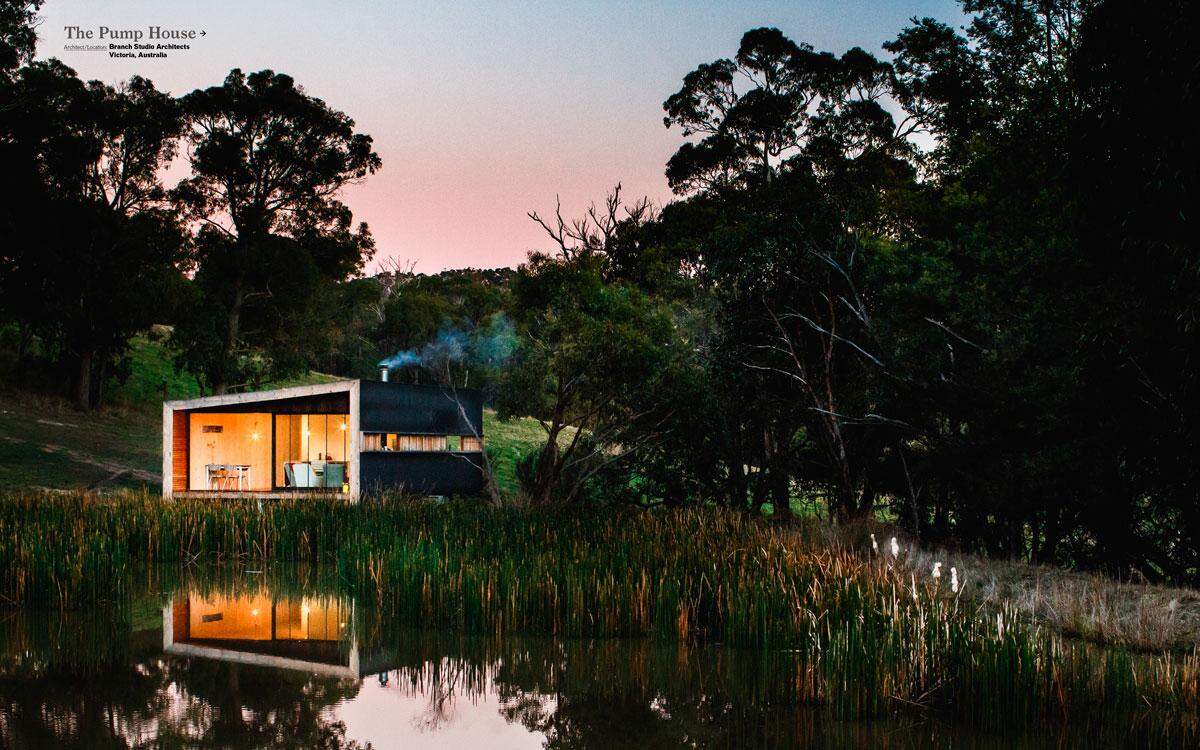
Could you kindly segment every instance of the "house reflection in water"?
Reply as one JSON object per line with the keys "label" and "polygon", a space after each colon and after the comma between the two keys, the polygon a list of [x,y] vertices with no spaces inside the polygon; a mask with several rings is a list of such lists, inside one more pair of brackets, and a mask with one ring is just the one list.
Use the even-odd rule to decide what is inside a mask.
{"label": "house reflection in water", "polygon": [[298,597],[278,598],[265,594],[234,596],[181,594],[163,608],[163,645],[166,653],[262,666],[301,670],[331,676],[357,679],[361,676],[357,644],[352,637],[354,609],[352,602],[333,598]]}

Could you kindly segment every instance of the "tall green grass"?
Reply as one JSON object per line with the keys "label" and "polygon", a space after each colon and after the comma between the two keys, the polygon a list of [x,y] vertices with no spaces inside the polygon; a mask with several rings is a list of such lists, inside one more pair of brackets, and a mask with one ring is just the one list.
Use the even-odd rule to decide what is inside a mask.
{"label": "tall green grass", "polygon": [[374,603],[392,624],[494,636],[521,633],[579,637],[635,636],[680,643],[696,640],[798,654],[795,694],[844,718],[880,716],[902,709],[938,711],[992,729],[1028,728],[1044,722],[1092,721],[1097,716],[1163,722],[1191,737],[1200,707],[1200,656],[1141,656],[1069,642],[1024,620],[1015,609],[976,610],[937,581],[895,571],[879,558],[827,544],[814,526],[780,528],[741,514],[711,510],[540,513],[520,510],[388,501],[351,506],[337,501],[167,501],[143,493],[100,498],[80,494],[0,497],[0,604],[69,608],[112,599],[128,592],[133,575],[153,563],[292,563],[312,568],[353,596]]}

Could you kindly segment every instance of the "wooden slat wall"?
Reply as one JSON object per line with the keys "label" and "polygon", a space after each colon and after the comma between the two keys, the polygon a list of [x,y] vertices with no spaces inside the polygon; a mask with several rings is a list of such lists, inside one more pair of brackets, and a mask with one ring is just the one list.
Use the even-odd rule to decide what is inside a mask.
{"label": "wooden slat wall", "polygon": [[188,421],[188,413],[184,411],[175,411],[172,415],[172,491],[177,492],[183,492],[188,490],[189,443]]}
{"label": "wooden slat wall", "polygon": [[[377,433],[364,433],[362,451],[378,451],[382,450],[428,452],[438,452],[450,449],[448,436],[440,435],[405,435]],[[461,436],[458,450],[467,452],[482,451],[482,439],[472,436]]]}
{"label": "wooden slat wall", "polygon": [[482,451],[482,439],[474,436],[463,436],[461,439],[461,450],[465,452]]}
{"label": "wooden slat wall", "polygon": [[398,435],[396,451],[442,451],[446,450],[446,444],[447,440],[446,436],[410,435]]}
{"label": "wooden slat wall", "polygon": [[187,640],[190,636],[189,626],[190,618],[190,599],[186,596],[181,596],[175,600],[172,610],[172,634],[173,640],[177,642]]}

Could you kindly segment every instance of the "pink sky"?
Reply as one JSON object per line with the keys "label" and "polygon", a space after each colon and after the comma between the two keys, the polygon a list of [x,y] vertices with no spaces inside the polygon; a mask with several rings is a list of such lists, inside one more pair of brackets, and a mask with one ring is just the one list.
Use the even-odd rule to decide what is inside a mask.
{"label": "pink sky", "polygon": [[[232,67],[286,71],[309,92],[355,118],[359,130],[372,136],[385,165],[379,174],[347,190],[344,199],[375,234],[379,257],[417,262],[417,270],[517,265],[530,249],[547,248],[542,231],[525,216],[528,211],[551,212],[559,194],[567,217],[577,215],[619,181],[629,197],[645,195],[660,203],[670,199],[662,168],[681,141],[677,130],[663,128],[661,104],[695,65],[733,54],[743,31],[761,25],[776,25],[795,40],[838,52],[856,44],[874,52],[913,16],[931,15],[950,22],[959,18],[952,0],[828,0],[824,2],[505,2],[461,3],[271,0],[223,2],[48,0],[41,11],[39,57],[57,56],[84,76],[114,83],[137,73],[176,95],[219,83]],[[166,60],[115,60],[100,52],[65,52],[65,26],[143,28],[153,25],[207,30],[206,36]]]}

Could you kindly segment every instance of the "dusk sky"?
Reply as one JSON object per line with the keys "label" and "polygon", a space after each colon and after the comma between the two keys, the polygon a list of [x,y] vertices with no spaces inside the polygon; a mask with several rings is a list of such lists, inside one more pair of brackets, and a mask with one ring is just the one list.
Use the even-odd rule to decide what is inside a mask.
{"label": "dusk sky", "polygon": [[[856,45],[875,53],[913,16],[930,16],[958,24],[962,18],[953,0],[782,2],[498,2],[458,3],[270,0],[227,2],[48,0],[41,11],[39,57],[59,57],[85,77],[115,83],[136,72],[176,95],[219,83],[232,67],[285,71],[309,92],[355,118],[358,130],[372,135],[384,169],[343,196],[376,237],[379,256],[417,262],[417,270],[518,265],[530,249],[547,248],[547,240],[525,212],[552,213],[557,193],[569,218],[620,181],[629,197],[647,195],[661,204],[671,198],[662,169],[682,139],[678,130],[663,128],[661,104],[697,64],[734,54],[743,31],[758,26],[776,26],[794,40],[837,53]],[[145,28],[150,25],[204,29],[208,35],[166,60],[111,60],[104,52],[66,52],[64,26]]]}

